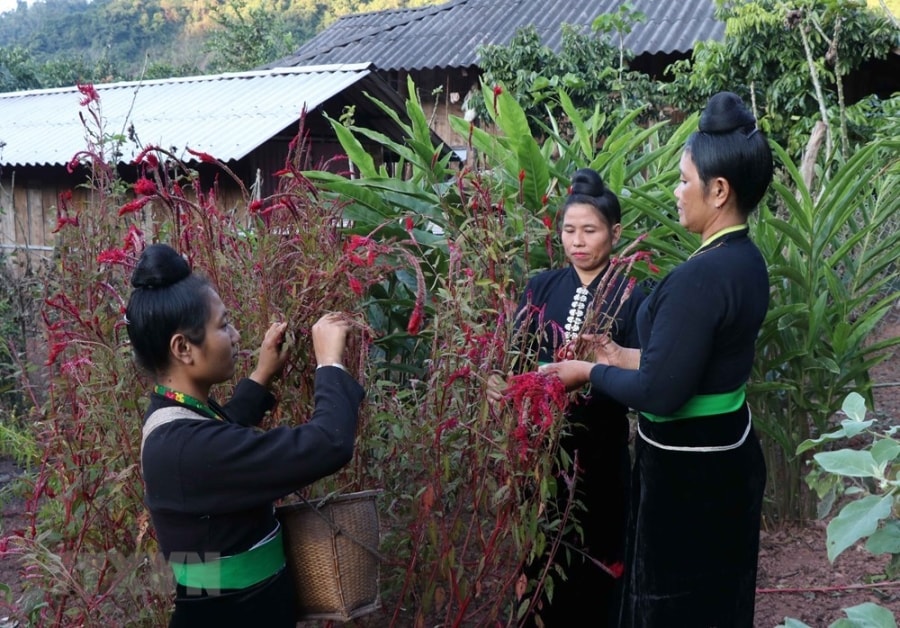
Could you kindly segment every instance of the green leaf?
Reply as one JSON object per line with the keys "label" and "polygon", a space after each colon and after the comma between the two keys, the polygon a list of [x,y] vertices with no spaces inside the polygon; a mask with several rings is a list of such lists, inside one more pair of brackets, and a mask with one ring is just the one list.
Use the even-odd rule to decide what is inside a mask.
{"label": "green leaf", "polygon": [[815,461],[827,472],[850,477],[875,477],[878,472],[878,465],[870,452],[850,449],[843,449],[838,451],[818,453],[814,457]]}
{"label": "green leaf", "polygon": [[323,113],[335,132],[342,147],[350,160],[358,169],[362,177],[375,177],[377,173],[372,156],[366,150],[349,129],[340,122]]}
{"label": "green leaf", "polygon": [[521,183],[526,207],[533,211],[539,210],[542,206],[542,199],[547,190],[549,183],[549,176],[547,164],[536,141],[530,136],[521,139],[517,152],[520,167],[525,176]]}
{"label": "green leaf", "polygon": [[900,443],[890,438],[884,438],[876,441],[870,449],[871,454],[874,460],[880,465],[884,465],[893,461],[900,456]]}
{"label": "green leaf", "polygon": [[810,626],[801,621],[795,619],[789,618],[785,618],[784,624],[780,624],[775,628],[811,628]]}
{"label": "green leaf", "polygon": [[866,544],[866,549],[874,555],[885,554],[900,555],[900,520],[895,519],[888,522],[870,536]]}
{"label": "green leaf", "polygon": [[827,525],[827,536],[826,543],[828,558],[832,563],[845,550],[862,538],[873,534],[877,528],[880,520],[890,515],[893,501],[890,496],[881,497],[872,495],[847,504],[835,518]]}
{"label": "green leaf", "polygon": [[892,611],[871,602],[867,602],[859,605],[843,609],[850,620],[852,620],[857,628],[896,628],[897,624]]}

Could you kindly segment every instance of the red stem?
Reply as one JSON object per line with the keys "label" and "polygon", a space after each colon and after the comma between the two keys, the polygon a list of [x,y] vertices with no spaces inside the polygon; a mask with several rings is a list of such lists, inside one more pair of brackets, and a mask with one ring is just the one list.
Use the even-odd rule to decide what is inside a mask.
{"label": "red stem", "polygon": [[818,587],[779,588],[757,588],[756,594],[779,593],[793,593],[816,592],[830,592],[848,590],[874,589],[900,586],[900,581],[890,581],[881,583],[863,584],[841,585]]}

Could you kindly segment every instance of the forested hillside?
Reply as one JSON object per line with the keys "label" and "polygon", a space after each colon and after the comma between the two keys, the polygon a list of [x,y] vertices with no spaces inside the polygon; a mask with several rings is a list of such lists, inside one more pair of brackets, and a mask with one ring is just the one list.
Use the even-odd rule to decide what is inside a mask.
{"label": "forested hillside", "polygon": [[77,81],[129,80],[140,77],[155,78],[218,71],[244,70],[288,54],[338,17],[352,13],[436,4],[438,0],[227,0],[43,0],[29,5],[21,0],[15,10],[0,14],[0,91],[70,85]]}

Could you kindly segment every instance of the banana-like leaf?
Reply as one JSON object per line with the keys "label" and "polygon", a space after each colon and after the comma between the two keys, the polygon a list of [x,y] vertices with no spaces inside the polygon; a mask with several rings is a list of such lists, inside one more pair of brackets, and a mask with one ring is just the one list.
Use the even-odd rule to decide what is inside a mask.
{"label": "banana-like leaf", "polygon": [[331,125],[342,147],[350,160],[357,168],[362,177],[370,177],[377,176],[378,173],[372,157],[365,149],[351,131],[340,122],[323,113],[323,114]]}

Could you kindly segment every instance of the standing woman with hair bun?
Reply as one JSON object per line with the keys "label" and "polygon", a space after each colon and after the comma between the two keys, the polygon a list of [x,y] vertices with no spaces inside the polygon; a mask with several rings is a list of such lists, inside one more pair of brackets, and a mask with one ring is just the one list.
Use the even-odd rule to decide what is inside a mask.
{"label": "standing woman with hair bun", "polygon": [[[574,511],[584,536],[567,531],[554,562],[565,574],[564,581],[553,568],[549,572],[553,578],[552,602],[544,598],[537,612],[546,627],[577,625],[587,617],[594,626],[612,625],[621,579],[614,576],[624,559],[624,543],[630,468],[628,407],[593,389],[568,405],[567,426],[559,445],[577,463],[575,497],[585,507]],[[606,276],[611,271],[610,257],[621,236],[621,209],[617,196],[606,187],[597,171],[586,168],[574,172],[569,193],[558,216],[562,245],[569,264],[563,268],[543,271],[529,280],[519,302],[519,319],[528,322],[527,338],[538,346],[532,347],[541,363],[548,363],[565,356],[578,333],[594,331],[583,328],[594,307],[599,309],[598,321],[615,315],[610,327],[612,338],[623,347],[638,347],[635,314],[645,295],[637,285],[628,296],[627,278]],[[569,488],[562,472],[572,475],[572,469],[557,469],[557,509],[561,514],[569,502]],[[504,380],[495,374],[488,379],[488,397],[495,403],[503,399]],[[540,560],[526,566],[526,573],[532,580],[540,577],[547,563]]]}
{"label": "standing woman with hair bun", "polygon": [[701,236],[701,245],[691,256],[662,279],[639,310],[637,323],[642,351],[625,348],[610,340],[597,346],[596,362],[569,361],[544,367],[573,388],[588,382],[596,389],[639,411],[626,568],[626,588],[620,619],[621,627],[753,628],[761,512],[766,473],[761,447],[751,422],[744,389],[751,373],[757,337],[769,306],[769,282],[765,260],[749,236],[748,217],[762,199],[774,175],[770,145],[742,100],[731,92],[721,92],[711,97],[700,119],[699,130],[689,137],[680,161],[681,178],[675,192],[681,226]]}
{"label": "standing woman with hair bun", "polygon": [[274,323],[266,330],[254,372],[239,381],[229,402],[221,405],[210,397],[210,387],[233,378],[240,337],[219,295],[206,279],[193,273],[185,259],[166,244],[153,244],[145,249],[132,275],[133,290],[126,309],[127,329],[136,362],[155,382],[144,419],[141,455],[145,497],[160,548],[176,576],[175,608],[170,627],[295,627],[294,591],[285,563],[281,530],[274,513],[274,501],[339,470],[352,459],[359,407],[365,392],[341,364],[349,327],[340,314],[326,314],[313,325],[311,336],[317,363],[314,410],[310,421],[295,428],[280,427],[265,431],[254,429],[276,402],[268,387],[281,372],[290,348],[285,345],[286,323]]}

